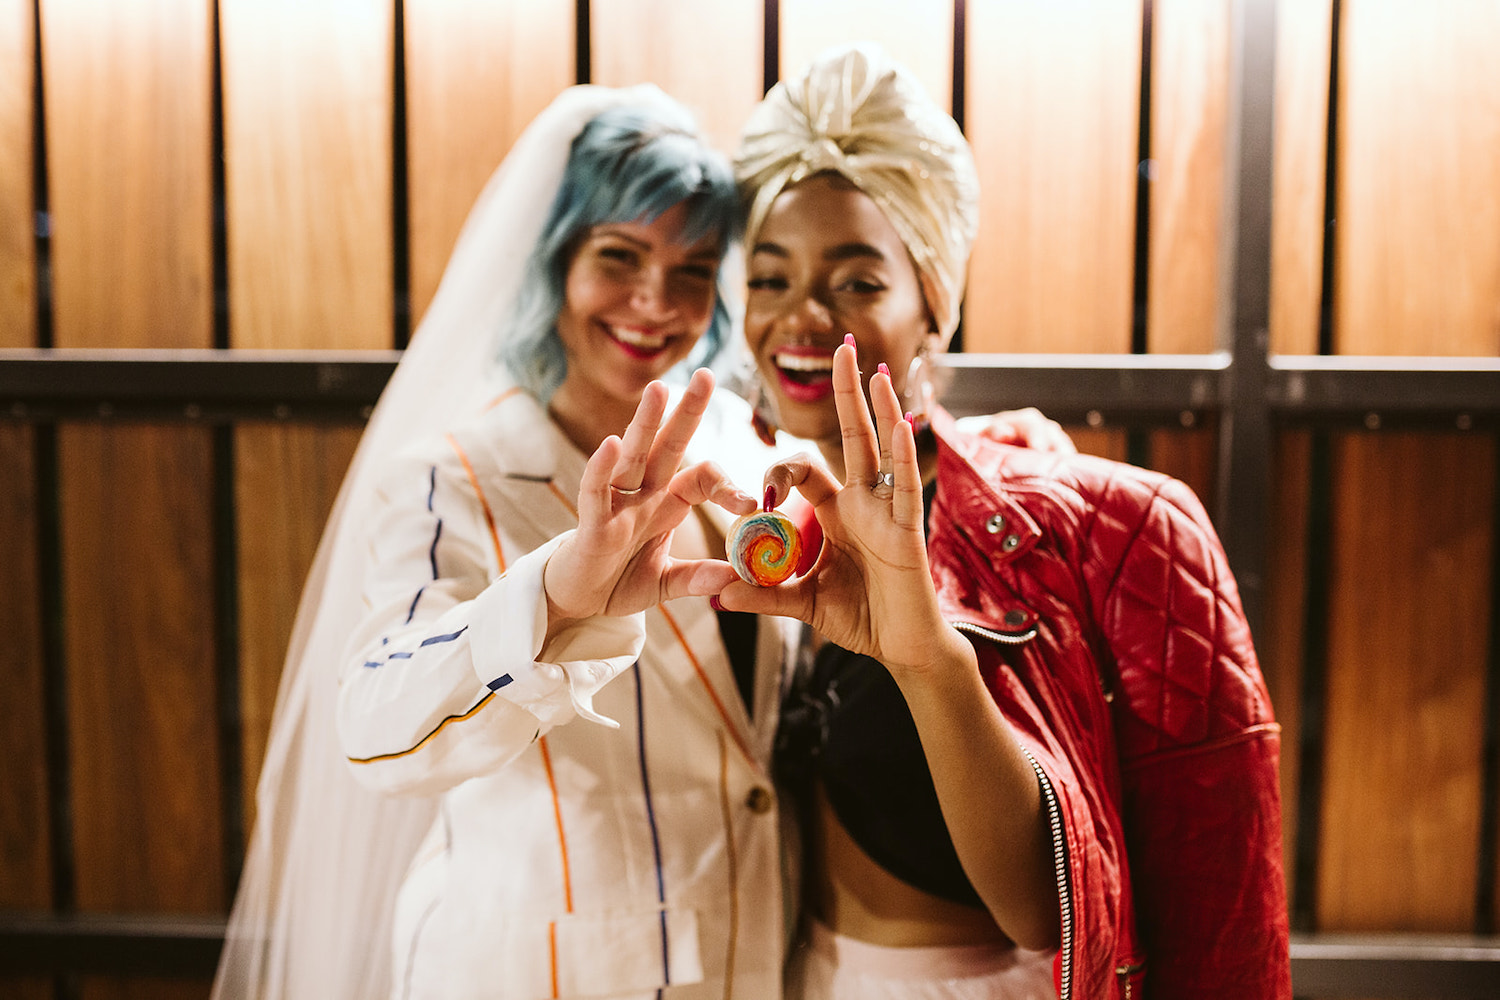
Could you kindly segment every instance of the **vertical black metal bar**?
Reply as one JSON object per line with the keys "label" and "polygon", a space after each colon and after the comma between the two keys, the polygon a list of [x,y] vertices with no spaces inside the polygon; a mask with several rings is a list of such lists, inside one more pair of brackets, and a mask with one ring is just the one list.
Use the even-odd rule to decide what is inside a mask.
{"label": "vertical black metal bar", "polygon": [[1323,209],[1324,219],[1318,352],[1325,355],[1334,353],[1335,253],[1339,148],[1338,142],[1341,17],[1341,0],[1331,0],[1331,42],[1327,118],[1324,200]]}
{"label": "vertical black metal bar", "polygon": [[780,7],[779,0],[765,0],[763,23],[763,94],[769,91],[780,79]]}
{"label": "vertical black metal bar", "polygon": [[408,158],[406,64],[404,21],[404,0],[395,0],[393,18],[392,89],[392,190],[393,344],[396,349],[403,349],[408,345],[413,323],[410,283],[409,167]]}
{"label": "vertical black metal bar", "polygon": [[1301,728],[1297,737],[1299,758],[1298,819],[1293,858],[1295,888],[1290,906],[1293,930],[1304,932],[1316,931],[1317,886],[1323,796],[1324,746],[1328,653],[1328,609],[1331,576],[1332,494],[1331,445],[1327,431],[1312,431],[1309,464],[1309,502],[1304,573],[1303,641],[1300,695]]}
{"label": "vertical black metal bar", "polygon": [[1136,189],[1133,294],[1132,353],[1143,354],[1148,350],[1146,323],[1149,288],[1149,220],[1151,187],[1156,170],[1152,159],[1151,128],[1152,59],[1153,47],[1153,6],[1151,0],[1144,0],[1141,36],[1141,62],[1139,95],[1137,185]]}
{"label": "vertical black metal bar", "polygon": [[[1156,168],[1151,157],[1151,123],[1153,8],[1151,0],[1144,0],[1142,7],[1141,50],[1138,125],[1138,144],[1135,218],[1131,353],[1144,354],[1148,351],[1147,328],[1149,285],[1149,233],[1150,191]],[[1130,427],[1126,432],[1126,462],[1148,468],[1152,462],[1151,434],[1144,430]]]}
{"label": "vertical black metal bar", "polygon": [[577,0],[575,11],[575,83],[580,84],[588,84],[592,81],[591,50],[591,0]]}
{"label": "vertical black metal bar", "polygon": [[235,506],[234,427],[227,425],[213,427],[212,455],[213,461],[211,498],[214,578],[215,654],[220,765],[226,899],[233,900],[244,859],[246,820],[244,808],[243,729],[240,693],[240,671],[237,540]]}
{"label": "vertical black metal bar", "polygon": [[[952,53],[951,114],[960,130],[964,130],[966,115],[967,39],[967,13],[965,0],[954,0],[953,15],[953,42]],[[964,349],[966,322],[961,308],[959,322],[949,342],[948,350],[952,353],[961,353]]]}
{"label": "vertical black metal bar", "polygon": [[1270,484],[1270,413],[1267,403],[1271,204],[1276,18],[1276,0],[1235,0],[1232,7],[1231,150],[1227,205],[1235,237],[1227,253],[1231,314],[1224,327],[1229,336],[1232,361],[1228,374],[1228,400],[1220,425],[1218,510],[1217,526],[1236,577],[1253,635],[1261,635],[1264,613],[1265,542]]}
{"label": "vertical black metal bar", "polygon": [[952,62],[951,115],[961,130],[965,127],[966,113],[967,17],[965,0],[954,0],[954,6]]}
{"label": "vertical black metal bar", "polygon": [[[43,671],[44,749],[47,784],[52,906],[57,914],[70,914],[76,910],[76,879],[72,817],[66,653],[65,648],[57,429],[55,423],[36,424],[33,442],[34,477],[37,501],[38,604],[41,617],[41,651]],[[55,345],[50,247],[51,229],[43,59],[43,32],[40,0],[33,3],[33,196],[36,274],[36,338],[38,347],[51,348]],[[76,1000],[82,987],[76,975],[61,973],[53,978],[53,993],[56,1000]]]}
{"label": "vertical black metal bar", "polygon": [[[220,778],[220,805],[226,901],[234,898],[244,857],[245,829],[242,756],[237,561],[235,528],[233,427],[214,427],[211,448],[213,465],[211,498],[216,704]],[[231,347],[229,288],[227,268],[227,200],[225,156],[222,24],[217,3],[212,13],[212,140],[214,345],[223,350]]]}
{"label": "vertical black metal bar", "polygon": [[1500,434],[1492,436],[1491,445],[1495,449],[1497,469],[1492,497],[1491,560],[1489,579],[1490,604],[1486,667],[1486,689],[1482,767],[1481,810],[1476,877],[1474,928],[1476,933],[1490,935],[1496,933],[1496,881],[1500,874],[1500,862],[1497,858],[1497,839],[1500,835],[1500,766]]}

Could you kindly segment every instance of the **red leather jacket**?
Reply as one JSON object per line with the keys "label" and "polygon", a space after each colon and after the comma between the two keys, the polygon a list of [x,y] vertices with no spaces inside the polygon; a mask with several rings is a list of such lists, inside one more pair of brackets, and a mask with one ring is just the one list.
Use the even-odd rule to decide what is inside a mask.
{"label": "red leather jacket", "polygon": [[1287,911],[1282,863],[1278,765],[1279,733],[1225,554],[1199,500],[1184,484],[1159,474],[1095,457],[1051,455],[959,435],[947,414],[938,414],[938,484],[929,537],[929,559],[945,616],[974,640],[987,685],[1037,767],[1052,816],[1065,921],[1057,971],[1061,998],[1291,998]]}

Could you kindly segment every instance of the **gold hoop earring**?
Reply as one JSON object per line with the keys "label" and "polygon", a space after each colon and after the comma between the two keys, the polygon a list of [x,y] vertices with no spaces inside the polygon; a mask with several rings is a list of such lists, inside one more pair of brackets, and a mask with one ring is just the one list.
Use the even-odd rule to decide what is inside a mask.
{"label": "gold hoop earring", "polygon": [[901,398],[902,406],[921,421],[925,421],[930,413],[934,397],[933,386],[927,373],[929,349],[924,345],[913,358],[908,368]]}

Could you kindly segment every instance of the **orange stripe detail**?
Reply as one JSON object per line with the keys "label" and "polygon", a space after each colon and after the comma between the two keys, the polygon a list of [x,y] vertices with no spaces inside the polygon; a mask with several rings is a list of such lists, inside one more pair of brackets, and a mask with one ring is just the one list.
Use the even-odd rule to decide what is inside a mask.
{"label": "orange stripe detail", "polygon": [[557,948],[557,929],[556,922],[552,920],[549,924],[549,941],[551,964],[551,978],[552,992],[551,996],[555,999],[560,997]]}
{"label": "orange stripe detail", "polygon": [[429,733],[409,749],[365,758],[347,758],[351,763],[364,764],[401,758],[416,752],[451,723],[464,721],[470,718],[494,698],[494,692],[488,692],[480,701],[462,715],[449,716],[443,720]]}
{"label": "orange stripe detail", "polygon": [[481,411],[484,412],[489,410],[522,391],[521,387],[513,386],[488,402],[482,407]]}
{"label": "orange stripe detail", "polygon": [[556,826],[558,832],[566,912],[571,914],[573,910],[570,869],[567,846],[560,801],[546,737],[539,737],[538,743],[552,796]]}
{"label": "orange stripe detail", "polygon": [[576,519],[578,515],[576,508],[570,500],[560,489],[553,480],[549,479],[547,482],[548,487]]}
{"label": "orange stripe detail", "polygon": [[468,457],[452,434],[444,435],[462,463],[481,506],[497,560],[499,569],[502,574],[506,571],[506,564],[492,512]]}
{"label": "orange stripe detail", "polygon": [[729,718],[726,709],[709,680],[700,662],[689,645],[674,618],[664,605],[656,606],[671,628],[687,656],[701,682],[716,708],[727,730],[731,733],[740,751],[751,764],[755,766],[754,756],[743,741]]}
{"label": "orange stripe detail", "polygon": [[720,754],[720,790],[721,810],[726,834],[730,909],[730,918],[725,970],[725,1000],[732,1000],[738,932],[739,905],[737,864],[738,856],[733,823],[733,811],[730,803],[727,747],[722,729],[718,734]]}

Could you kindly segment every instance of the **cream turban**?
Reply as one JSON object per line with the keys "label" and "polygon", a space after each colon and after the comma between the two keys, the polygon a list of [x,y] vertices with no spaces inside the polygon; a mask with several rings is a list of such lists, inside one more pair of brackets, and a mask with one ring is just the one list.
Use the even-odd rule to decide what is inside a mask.
{"label": "cream turban", "polygon": [[776,84],[752,113],[742,133],[734,169],[748,213],[745,237],[747,249],[752,248],[773,201],[786,187],[819,172],[835,170],[880,204],[910,253],[920,276],[926,300],[945,344],[957,326],[969,255],[978,226],[978,181],[971,150],[952,117],[936,105],[913,76],[876,46],[861,43],[825,51],[799,77]]}

